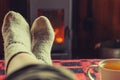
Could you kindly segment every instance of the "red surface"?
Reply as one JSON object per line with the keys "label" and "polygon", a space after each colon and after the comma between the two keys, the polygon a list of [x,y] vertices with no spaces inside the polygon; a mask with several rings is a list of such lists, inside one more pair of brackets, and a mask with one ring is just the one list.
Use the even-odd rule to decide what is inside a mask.
{"label": "red surface", "polygon": [[[75,74],[77,79],[75,80],[89,80],[87,77],[86,71],[88,67],[89,66],[93,64],[99,64],[97,63],[101,60],[97,59],[79,59],[77,60],[53,60],[54,65],[57,66],[64,66],[64,67],[69,69],[73,71]],[[0,80],[5,80],[5,71],[4,64],[4,60],[0,60]],[[93,76],[94,76],[95,80],[99,80],[99,73],[96,71],[91,71]]]}

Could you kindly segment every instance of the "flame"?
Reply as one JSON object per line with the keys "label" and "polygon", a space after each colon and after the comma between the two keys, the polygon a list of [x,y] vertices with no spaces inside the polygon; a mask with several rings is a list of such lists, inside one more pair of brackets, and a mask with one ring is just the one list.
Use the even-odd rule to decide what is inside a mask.
{"label": "flame", "polygon": [[62,28],[56,28],[54,29],[55,35],[55,42],[59,44],[63,43],[64,41],[64,29]]}
{"label": "flame", "polygon": [[59,43],[63,43],[64,41],[65,40],[61,37],[57,37],[55,40],[55,42]]}

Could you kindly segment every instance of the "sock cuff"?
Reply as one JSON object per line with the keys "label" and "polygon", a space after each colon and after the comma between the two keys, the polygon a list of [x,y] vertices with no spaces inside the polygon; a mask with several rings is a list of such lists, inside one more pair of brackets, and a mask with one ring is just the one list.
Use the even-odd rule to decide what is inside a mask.
{"label": "sock cuff", "polygon": [[24,52],[29,54],[35,56],[32,52],[27,49],[29,48],[26,48],[26,46],[22,44],[18,43],[14,44],[10,44],[7,48],[5,48],[4,52],[5,50],[5,59],[7,63],[11,57],[16,54],[20,52]]}

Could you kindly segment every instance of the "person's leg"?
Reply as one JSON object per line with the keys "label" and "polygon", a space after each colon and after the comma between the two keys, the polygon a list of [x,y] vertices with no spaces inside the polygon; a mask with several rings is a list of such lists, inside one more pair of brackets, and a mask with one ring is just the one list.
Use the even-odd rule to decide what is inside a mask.
{"label": "person's leg", "polygon": [[40,61],[42,63],[52,65],[51,54],[51,50],[53,43],[55,35],[54,36],[54,31],[49,20],[44,16],[41,16],[36,19],[35,20],[33,23],[31,30],[32,38],[32,51]]}
{"label": "person's leg", "polygon": [[7,73],[5,74],[9,75],[17,70],[18,70],[24,67],[29,65],[40,64],[40,62],[35,58],[37,57],[33,57],[33,56],[26,53],[19,53],[21,54],[17,54],[10,62],[8,66]]}
{"label": "person's leg", "polygon": [[[28,79],[35,80],[49,80],[75,80],[73,75],[74,75],[73,73],[66,69],[56,67],[48,65],[41,64],[41,62],[40,61],[43,61],[43,62],[48,64],[52,64],[52,61],[49,53],[50,53],[51,48],[54,38],[53,31],[50,24],[49,25],[49,20],[46,19],[48,18],[43,17],[40,19],[38,18],[37,22],[35,22],[36,27],[38,26],[36,24],[40,25],[37,23],[43,24],[44,28],[43,29],[39,29],[38,27],[38,32],[41,36],[45,36],[40,38],[42,38],[42,40],[38,37],[38,39],[34,39],[34,41],[35,43],[39,43],[38,47],[36,47],[39,50],[35,51],[40,55],[36,57],[40,57],[41,60],[39,61],[38,62],[38,60],[31,52],[31,43],[30,38],[29,27],[25,20],[24,19],[20,14],[13,12],[11,12],[11,11],[7,13],[4,19],[3,25],[2,28],[2,33],[4,42],[5,58],[5,62],[7,69],[7,79],[5,80],[30,80]],[[34,51],[35,48],[34,46],[37,45],[37,44],[34,44],[33,48],[34,47],[33,51]],[[31,67],[34,66],[38,66],[38,68]],[[34,38],[37,38],[37,34],[38,35],[37,33],[35,37],[34,35]],[[43,30],[43,33],[39,32],[39,31]],[[37,32],[36,28],[35,30],[35,34]],[[41,41],[39,42],[40,41],[36,41],[40,39]],[[41,58],[42,55],[42,60]],[[33,28],[35,28],[34,26]],[[44,41],[45,39],[45,43]],[[43,55],[42,53],[43,51]],[[35,65],[33,64],[37,64]],[[28,68],[29,66],[29,70]],[[43,34],[45,35],[42,35]],[[50,49],[47,49],[48,48]],[[12,73],[14,74],[11,74]]]}
{"label": "person's leg", "polygon": [[38,61],[34,55],[32,54],[31,49],[31,42],[30,38],[31,39],[29,30],[29,26],[23,17],[18,13],[11,11],[9,12],[5,15],[2,27],[2,33],[4,44],[5,59],[6,73],[8,75],[18,69],[22,68],[24,66],[32,64],[38,64]]}

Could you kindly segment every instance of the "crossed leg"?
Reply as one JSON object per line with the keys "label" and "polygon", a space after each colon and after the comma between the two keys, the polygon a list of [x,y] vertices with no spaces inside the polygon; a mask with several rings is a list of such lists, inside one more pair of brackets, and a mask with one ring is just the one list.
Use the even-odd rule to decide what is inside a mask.
{"label": "crossed leg", "polygon": [[[33,23],[31,31],[32,35],[32,40],[31,42],[31,37],[28,23],[25,20],[20,14],[13,11],[9,11],[5,16],[2,27],[2,32],[4,43],[5,60],[6,72],[7,76],[8,76],[16,71],[21,69],[26,66],[33,65],[43,64],[52,65],[51,55],[50,53],[51,49],[54,39],[54,32],[51,25],[49,21],[46,17],[42,16],[37,18]],[[68,70],[61,68],[57,68],[50,66],[47,68],[52,67],[50,68],[54,71],[53,72],[51,75],[51,70],[47,72],[49,76],[53,77],[50,79],[50,80],[54,80],[52,79],[53,78],[55,78],[55,80],[61,80],[59,79],[66,80],[74,80],[73,73]],[[42,72],[35,75],[35,76],[39,74],[44,75],[44,76],[41,76],[41,78],[48,79],[48,77],[44,77],[46,75]],[[46,67],[46,65],[39,65]],[[32,41],[32,46],[31,44]],[[46,71],[45,72],[46,74]]]}

